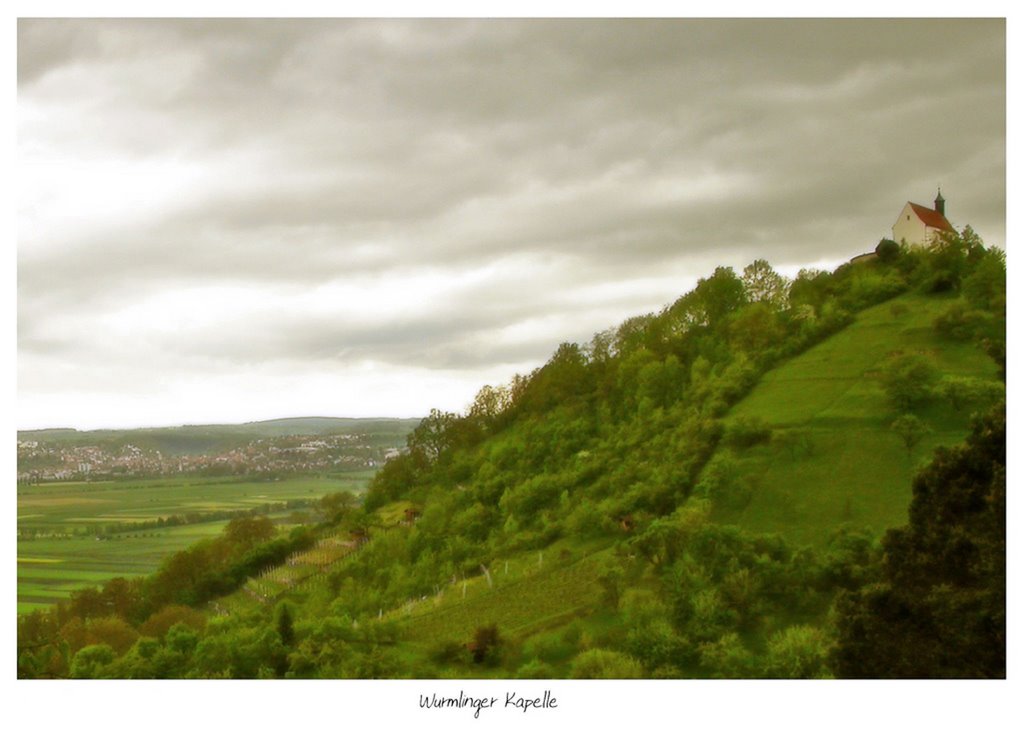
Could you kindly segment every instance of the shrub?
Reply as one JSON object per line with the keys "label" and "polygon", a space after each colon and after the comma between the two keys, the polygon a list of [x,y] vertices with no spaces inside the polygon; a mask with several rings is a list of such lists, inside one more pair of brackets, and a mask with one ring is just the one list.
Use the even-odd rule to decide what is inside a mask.
{"label": "shrub", "polygon": [[100,677],[104,667],[112,663],[115,658],[114,650],[106,644],[99,644],[85,647],[78,652],[72,661],[70,671],[70,677],[78,679],[89,679]]}
{"label": "shrub", "polygon": [[848,300],[851,306],[858,308],[870,306],[900,294],[906,289],[906,283],[898,273],[892,274],[863,273],[855,276],[852,281],[848,294]]}
{"label": "shrub", "polygon": [[570,675],[574,679],[637,679],[644,678],[642,664],[635,659],[623,653],[604,649],[590,649],[580,654],[573,660]]}
{"label": "shrub", "polygon": [[725,426],[722,441],[734,449],[746,449],[758,444],[766,442],[771,438],[771,429],[762,418],[754,416],[741,416]]}
{"label": "shrub", "polygon": [[879,260],[884,263],[889,263],[897,261],[901,253],[901,247],[895,240],[882,238],[879,242],[874,251]]}
{"label": "shrub", "polygon": [[742,678],[753,677],[757,675],[758,669],[754,655],[746,648],[735,632],[729,632],[713,642],[705,642],[699,647],[700,661],[701,666],[708,671],[713,678]]}
{"label": "shrub", "polygon": [[973,404],[983,404],[988,405],[1005,395],[1005,388],[1000,382],[980,380],[976,378],[963,376],[946,377],[938,384],[937,391],[938,395],[951,404],[954,409],[958,411]]}
{"label": "shrub", "polygon": [[179,623],[184,623],[201,633],[205,629],[206,617],[203,613],[184,605],[168,605],[149,617],[139,628],[140,635],[162,638],[173,625]]}
{"label": "shrub", "polygon": [[676,633],[667,619],[658,619],[633,626],[626,636],[625,645],[629,653],[648,667],[655,667],[676,664],[689,661],[693,652],[691,644]]}
{"label": "shrub", "polygon": [[534,658],[519,668],[515,675],[516,679],[551,679],[556,677],[554,669],[549,665]]}
{"label": "shrub", "polygon": [[565,520],[564,528],[566,533],[571,536],[577,536],[586,538],[608,533],[615,530],[614,525],[609,517],[596,507],[586,501],[575,507]]}
{"label": "shrub", "polygon": [[567,636],[567,632],[559,633],[545,632],[531,637],[523,644],[523,654],[528,660],[550,663],[555,663],[565,661],[577,650],[575,646],[579,639],[579,633],[575,632]]}
{"label": "shrub", "polygon": [[832,677],[826,666],[830,645],[819,629],[807,626],[794,626],[775,634],[769,639],[765,665],[765,677],[799,679]]}
{"label": "shrub", "polygon": [[795,460],[810,456],[814,448],[813,442],[809,433],[804,429],[789,428],[791,429],[779,429],[772,432],[771,439],[772,445],[787,453],[791,460]]}
{"label": "shrub", "polygon": [[959,341],[967,341],[984,335],[990,321],[989,316],[984,312],[970,308],[964,301],[957,301],[933,321],[933,328],[943,337]]}
{"label": "shrub", "polygon": [[455,640],[448,639],[437,642],[430,647],[428,651],[428,656],[433,662],[444,665],[463,664],[467,663],[469,658],[469,652],[464,645]]}
{"label": "shrub", "polygon": [[724,451],[713,458],[705,467],[699,483],[693,488],[696,494],[709,500],[714,506],[728,510],[736,510],[744,508],[749,502],[752,496],[752,487],[749,479],[741,474],[739,463],[734,454],[728,451]]}

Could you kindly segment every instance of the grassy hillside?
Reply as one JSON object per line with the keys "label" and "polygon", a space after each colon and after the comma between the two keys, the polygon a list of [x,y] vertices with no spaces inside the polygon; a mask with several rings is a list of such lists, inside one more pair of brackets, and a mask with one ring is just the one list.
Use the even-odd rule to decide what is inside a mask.
{"label": "grassy hillside", "polygon": [[998,380],[998,366],[975,344],[944,339],[933,328],[935,319],[950,309],[951,297],[907,295],[862,311],[848,328],[765,374],[757,386],[724,417],[727,424],[759,419],[775,433],[775,440],[753,446],[739,456],[738,473],[753,492],[748,501],[716,511],[715,521],[734,523],[754,532],[779,532],[795,543],[822,544],[839,524],[868,527],[876,533],[906,523],[911,478],[938,445],[954,445],[966,437],[971,412],[981,409],[975,404],[956,410],[944,403],[933,403],[918,413],[930,429],[910,453],[890,427],[894,416],[878,378],[883,364],[895,352],[919,352],[932,357],[941,374]]}
{"label": "grassy hillside", "polygon": [[[739,474],[753,494],[738,510],[717,506],[710,520],[759,533],[781,533],[792,543],[823,547],[841,525],[871,529],[877,534],[906,522],[913,475],[939,445],[955,445],[966,436],[971,413],[980,407],[969,405],[956,411],[941,402],[932,404],[920,414],[931,428],[910,454],[890,426],[894,416],[877,377],[884,362],[898,351],[922,352],[934,358],[941,373],[997,381],[998,367],[976,344],[943,339],[933,328],[935,319],[950,309],[952,297],[914,294],[899,297],[859,312],[848,327],[764,374],[755,387],[722,418],[727,427],[755,417],[777,440],[751,446],[739,456]],[[597,611],[600,600],[600,564],[614,561],[611,545],[592,553],[582,560],[560,561],[551,553],[568,550],[561,539],[545,548],[549,563],[543,571],[533,553],[514,559],[513,576],[503,576],[500,560],[492,588],[481,575],[468,579],[464,594],[460,583],[441,590],[437,596],[405,605],[390,616],[403,623],[412,642],[426,644],[446,637],[469,641],[475,624],[494,623],[506,634],[524,636]],[[731,451],[725,443],[709,466]]]}

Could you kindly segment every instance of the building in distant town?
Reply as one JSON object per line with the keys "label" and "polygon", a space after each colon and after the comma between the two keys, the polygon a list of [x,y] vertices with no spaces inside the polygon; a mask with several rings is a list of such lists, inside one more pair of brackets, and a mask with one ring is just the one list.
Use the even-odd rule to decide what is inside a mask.
{"label": "building in distant town", "polygon": [[930,208],[911,202],[906,203],[892,228],[893,241],[900,243],[904,242],[908,245],[927,246],[941,233],[955,231],[945,216],[945,202],[940,188],[934,202],[934,208]]}

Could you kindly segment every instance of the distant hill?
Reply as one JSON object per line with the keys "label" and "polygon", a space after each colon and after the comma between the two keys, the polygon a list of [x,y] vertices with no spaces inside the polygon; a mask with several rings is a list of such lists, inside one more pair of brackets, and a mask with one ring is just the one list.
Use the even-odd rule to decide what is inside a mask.
{"label": "distant hill", "polygon": [[406,435],[418,424],[419,419],[371,418],[298,417],[232,424],[191,425],[130,429],[101,429],[84,431],[62,428],[18,431],[17,439],[108,447],[117,447],[130,444],[168,454],[201,454],[222,451],[255,439],[280,436],[350,434],[369,435],[382,445],[402,444]]}
{"label": "distant hill", "polygon": [[285,435],[297,435],[353,433],[392,432],[414,428],[420,419],[416,418],[388,418],[384,417],[364,418],[301,417],[258,421],[241,424],[242,428],[251,429],[268,436]]}

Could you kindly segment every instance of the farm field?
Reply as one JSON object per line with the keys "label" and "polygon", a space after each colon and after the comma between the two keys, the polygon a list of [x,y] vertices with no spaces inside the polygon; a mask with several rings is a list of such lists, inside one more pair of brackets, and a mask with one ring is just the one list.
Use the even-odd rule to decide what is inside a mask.
{"label": "farm field", "polygon": [[[100,537],[80,532],[84,525],[149,521],[163,516],[254,509],[266,504],[312,499],[343,489],[362,492],[370,473],[355,473],[346,477],[294,478],[275,481],[168,479],[36,485],[18,494],[19,529],[29,527],[40,536],[33,539],[25,538],[18,541],[18,613],[46,606],[83,587],[100,584],[115,577],[137,577],[153,572],[164,558],[204,538],[218,535],[228,519],[115,533]],[[294,510],[273,512],[270,517],[280,524],[286,525]]]}
{"label": "farm field", "polygon": [[750,500],[732,510],[719,510],[717,520],[760,532],[779,532],[795,543],[820,545],[834,528],[843,524],[870,528],[876,535],[906,522],[914,472],[929,461],[936,446],[957,444],[967,436],[971,407],[956,411],[939,399],[917,413],[930,429],[910,454],[890,426],[896,414],[889,408],[877,372],[895,348],[929,354],[942,374],[998,380],[997,367],[978,346],[941,339],[932,328],[932,321],[950,306],[947,299],[913,295],[892,300],[862,312],[851,326],[768,373],[745,399],[735,405],[725,419],[727,423],[743,418],[760,418],[774,431],[790,431],[802,441],[796,448],[777,443],[762,444],[736,453],[739,471],[751,488]]}
{"label": "farm field", "polygon": [[284,478],[274,481],[254,481],[241,478],[168,478],[87,482],[51,483],[18,486],[18,528],[22,531],[84,533],[88,525],[145,522],[173,515],[204,514],[258,508],[263,505],[318,498],[341,489],[362,490],[373,473],[369,470],[329,476]]}

